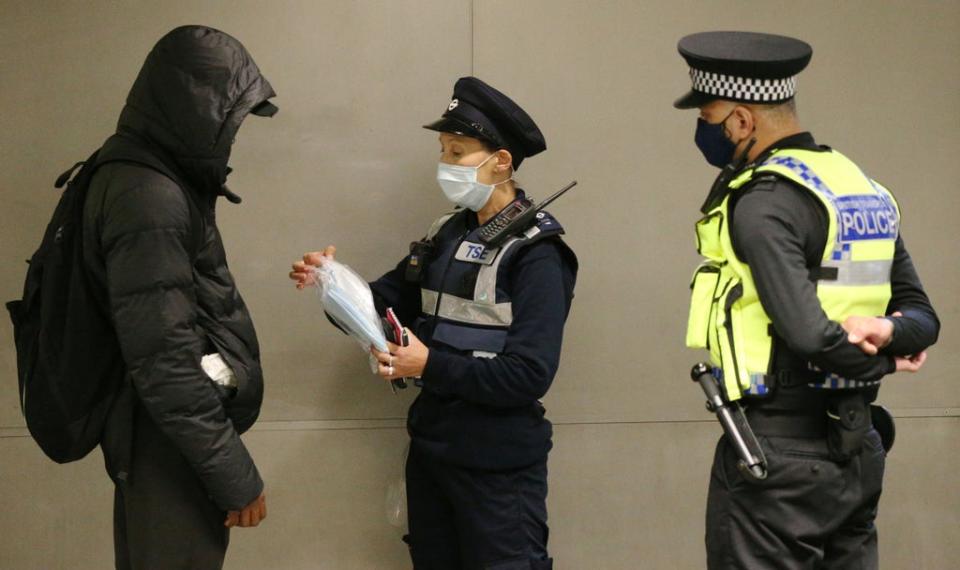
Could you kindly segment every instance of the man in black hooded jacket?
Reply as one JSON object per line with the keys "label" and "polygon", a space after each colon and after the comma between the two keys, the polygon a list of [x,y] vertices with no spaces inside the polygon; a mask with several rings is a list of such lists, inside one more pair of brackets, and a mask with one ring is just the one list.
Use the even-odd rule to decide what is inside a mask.
{"label": "man in black hooded jacket", "polygon": [[[231,147],[241,122],[249,113],[270,117],[278,110],[268,100],[276,94],[243,46],[228,34],[202,26],[183,26],[166,34],[148,55],[120,115],[117,132],[103,145],[84,209],[84,256],[90,279],[102,295],[102,303],[113,319],[129,378],[110,413],[101,443],[109,474],[116,483],[114,521],[116,564],[117,569],[221,569],[231,526],[256,526],[266,513],[263,484],[253,460],[239,436],[257,419],[263,395],[259,348],[252,320],[228,269],[222,241],[215,222],[214,208],[219,195],[235,203],[241,200],[224,186]],[[205,355],[217,355],[228,368],[224,385],[215,383],[200,364]]]}

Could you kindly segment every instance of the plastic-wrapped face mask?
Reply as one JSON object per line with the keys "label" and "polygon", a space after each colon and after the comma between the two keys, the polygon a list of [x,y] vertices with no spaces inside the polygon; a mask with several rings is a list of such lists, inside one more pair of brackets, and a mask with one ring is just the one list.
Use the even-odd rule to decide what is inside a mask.
{"label": "plastic-wrapped face mask", "polygon": [[324,310],[343,330],[353,337],[367,350],[371,346],[385,353],[388,349],[380,320],[376,312],[370,288],[366,281],[347,266],[332,260],[326,260],[315,271]]}
{"label": "plastic-wrapped face mask", "polygon": [[477,181],[478,169],[495,155],[491,154],[477,166],[468,166],[454,165],[441,162],[438,164],[437,179],[440,186],[447,198],[455,204],[472,210],[476,212],[482,209],[489,199],[495,187],[505,181],[492,185],[483,184]]}

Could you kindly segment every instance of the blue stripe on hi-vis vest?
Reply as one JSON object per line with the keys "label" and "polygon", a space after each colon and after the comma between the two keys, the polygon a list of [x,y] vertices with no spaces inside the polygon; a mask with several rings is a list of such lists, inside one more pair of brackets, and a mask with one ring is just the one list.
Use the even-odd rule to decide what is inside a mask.
{"label": "blue stripe on hi-vis vest", "polygon": [[834,197],[833,201],[839,213],[839,239],[843,242],[879,239],[896,239],[898,232],[898,221],[896,209],[887,201],[876,195],[855,195],[851,196]]}
{"label": "blue stripe on hi-vis vest", "polygon": [[793,157],[785,156],[774,156],[766,161],[764,164],[772,164],[782,166],[790,169],[802,179],[820,192],[833,199],[835,193],[826,185],[818,175],[803,162]]}
{"label": "blue stripe on hi-vis vest", "polygon": [[780,157],[774,156],[765,163],[782,166],[791,170],[806,182],[833,202],[837,211],[838,233],[838,242],[845,242],[878,239],[896,239],[898,234],[898,217],[896,209],[890,200],[886,199],[881,190],[872,179],[867,178],[879,195],[864,194],[847,196],[837,196],[812,169],[801,161],[790,156]]}

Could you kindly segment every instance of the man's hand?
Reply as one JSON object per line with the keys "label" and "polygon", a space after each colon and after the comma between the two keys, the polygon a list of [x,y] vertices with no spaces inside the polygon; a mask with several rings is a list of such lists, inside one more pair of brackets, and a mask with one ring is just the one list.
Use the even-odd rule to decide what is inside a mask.
{"label": "man's hand", "polygon": [[[848,334],[848,342],[857,345],[865,354],[874,355],[891,342],[894,330],[893,324],[888,318],[876,317],[850,316],[840,325]],[[897,317],[901,316],[901,312],[895,312],[892,316]]]}
{"label": "man's hand", "polygon": [[328,245],[324,250],[311,252],[304,254],[302,261],[295,262],[292,266],[293,270],[289,273],[289,277],[296,282],[296,289],[301,290],[307,286],[315,283],[314,276],[314,269],[322,264],[326,260],[333,260],[335,257],[336,247],[332,245]]}
{"label": "man's hand", "polygon": [[406,329],[409,342],[408,346],[402,347],[388,342],[389,352],[381,352],[371,347],[371,353],[379,361],[378,374],[386,380],[407,377],[421,377],[429,355],[429,350],[413,333]]}
{"label": "man's hand", "polygon": [[903,357],[895,357],[896,372],[907,372],[916,373],[923,365],[927,357],[926,350],[916,355]]}
{"label": "man's hand", "polygon": [[224,524],[227,528],[231,528],[235,526],[244,527],[254,527],[267,517],[267,512],[265,500],[265,494],[261,493],[259,497],[239,511],[229,511]]}

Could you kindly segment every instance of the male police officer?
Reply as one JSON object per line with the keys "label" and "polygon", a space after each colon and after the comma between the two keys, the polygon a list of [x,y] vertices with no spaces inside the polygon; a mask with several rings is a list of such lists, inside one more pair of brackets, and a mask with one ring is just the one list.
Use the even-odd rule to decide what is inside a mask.
{"label": "male police officer", "polygon": [[706,542],[709,568],[877,568],[876,516],[885,458],[892,434],[873,430],[870,403],[876,398],[882,377],[897,371],[917,371],[924,362],[926,348],[935,342],[940,326],[899,234],[900,209],[892,195],[840,153],[815,143],[813,136],[799,127],[794,99],[798,75],[813,55],[809,45],[793,38],[745,32],[707,32],[684,37],[677,47],[689,65],[693,86],[674,106],[700,109],[695,141],[709,163],[723,169],[701,210],[705,215],[697,224],[699,252],[706,257],[694,276],[687,344],[709,350],[727,400],[741,400],[768,461],[768,476],[760,481],[737,471],[734,451],[725,437],[718,441],[708,497]]}

